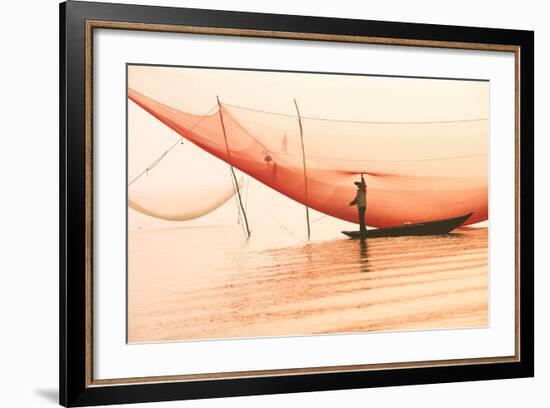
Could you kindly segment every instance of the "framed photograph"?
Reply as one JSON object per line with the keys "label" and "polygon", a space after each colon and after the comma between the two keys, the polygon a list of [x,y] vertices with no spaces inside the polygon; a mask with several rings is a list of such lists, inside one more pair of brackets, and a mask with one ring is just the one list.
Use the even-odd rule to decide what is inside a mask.
{"label": "framed photograph", "polygon": [[60,404],[78,406],[524,377],[534,376],[533,270],[534,33],[526,31],[81,2],[69,1],[60,5],[60,194]]}

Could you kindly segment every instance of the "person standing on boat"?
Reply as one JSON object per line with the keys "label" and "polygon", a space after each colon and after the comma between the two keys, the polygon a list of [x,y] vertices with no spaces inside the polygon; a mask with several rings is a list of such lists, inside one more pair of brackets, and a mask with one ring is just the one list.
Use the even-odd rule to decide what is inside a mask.
{"label": "person standing on boat", "polygon": [[357,205],[358,212],[359,218],[360,231],[361,235],[366,235],[367,231],[365,223],[366,206],[366,195],[367,187],[364,178],[362,173],[360,182],[353,182],[357,187],[356,197],[350,202],[349,206]]}

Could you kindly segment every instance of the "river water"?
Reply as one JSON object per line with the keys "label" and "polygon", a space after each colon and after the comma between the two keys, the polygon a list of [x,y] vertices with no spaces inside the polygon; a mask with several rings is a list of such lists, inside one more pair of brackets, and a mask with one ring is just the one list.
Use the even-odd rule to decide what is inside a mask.
{"label": "river water", "polygon": [[442,236],[383,238],[364,241],[341,238],[310,242],[299,241],[291,245],[278,244],[258,238],[244,239],[240,227],[180,227],[128,231],[128,342],[142,342],[274,336],[291,336],[316,334],[479,327],[488,326],[488,228],[460,228],[454,233]]}

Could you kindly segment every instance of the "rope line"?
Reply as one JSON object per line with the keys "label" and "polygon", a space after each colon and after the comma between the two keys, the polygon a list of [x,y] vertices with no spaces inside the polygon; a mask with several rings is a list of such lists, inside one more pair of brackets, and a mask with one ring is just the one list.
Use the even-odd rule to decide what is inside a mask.
{"label": "rope line", "polygon": [[[457,123],[462,123],[483,121],[487,121],[489,118],[478,118],[464,119],[444,120],[420,121],[373,121],[351,120],[339,119],[323,118],[311,116],[302,116],[302,119],[335,122],[369,124],[406,124],[410,125],[417,124],[434,124]],[[224,105],[239,109],[278,116],[291,117],[296,117],[296,115],[262,110],[238,105],[225,103]]]}
{"label": "rope line", "polygon": [[[314,223],[323,219],[330,216],[333,217],[332,215],[328,214],[324,214],[324,215],[319,217],[312,221],[312,223]],[[335,211],[339,211],[345,208],[350,207],[349,204],[344,206],[343,206],[334,210]]]}
{"label": "rope line", "polygon": [[[455,156],[439,157],[435,158],[417,159],[384,160],[368,159],[353,159],[335,158],[319,156],[306,156],[307,159],[326,160],[333,161],[356,162],[390,163],[407,162],[422,162],[433,161],[452,160],[470,158],[487,156],[486,152],[485,153],[478,154]],[[276,151],[270,150],[267,152],[289,156],[298,157],[302,156],[299,154],[286,153],[281,151]]]}
{"label": "rope line", "polygon": [[[182,144],[182,140],[180,136],[178,136],[178,140],[172,145],[163,153],[132,180],[128,184],[128,186],[132,185],[136,181],[142,176],[147,173],[158,165],[170,151],[175,148],[175,146],[181,143]],[[210,110],[198,120],[189,131],[190,134],[218,105],[214,105]]]}
{"label": "rope line", "polygon": [[300,236],[296,234],[285,226],[278,218],[275,214],[267,210],[257,201],[251,197],[252,198],[250,198],[253,204],[254,204],[275,221],[279,226],[282,229],[301,242],[308,243],[308,241]]}
{"label": "rope line", "polygon": [[[334,161],[355,162],[387,163],[412,162],[423,162],[434,161],[453,160],[469,158],[482,157],[487,156],[486,152],[480,154],[464,155],[433,158],[421,159],[411,159],[389,160],[363,159],[353,159],[335,158],[319,156],[313,156],[305,155],[306,159],[310,159]],[[234,120],[234,121],[244,133],[263,148],[267,152],[292,157],[302,157],[302,154],[295,154],[277,150],[270,150],[246,129],[240,125],[238,121]]]}
{"label": "rope line", "polygon": [[[441,161],[446,160],[453,160],[469,158],[482,157],[487,156],[486,152],[480,154],[464,155],[443,157],[423,159],[412,159],[390,160],[362,159],[351,159],[335,158],[319,156],[305,156],[306,159],[324,160],[331,161],[358,162],[383,163],[417,162]],[[267,152],[292,157],[302,157],[302,155],[285,152],[286,151],[271,150],[263,143],[254,136],[235,119],[233,119],[234,123],[249,137],[263,148]],[[298,116],[287,114],[279,114],[295,118]],[[222,105],[237,106],[229,104],[223,103]],[[250,108],[241,108],[245,110]],[[278,113],[274,113],[272,114],[279,115]],[[301,116],[302,118],[306,117]]]}

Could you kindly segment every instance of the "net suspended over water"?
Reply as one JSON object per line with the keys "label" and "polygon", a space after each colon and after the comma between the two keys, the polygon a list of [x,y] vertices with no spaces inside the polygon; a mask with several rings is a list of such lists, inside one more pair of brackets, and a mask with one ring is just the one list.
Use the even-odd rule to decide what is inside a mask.
{"label": "net suspended over water", "polygon": [[[145,191],[133,191],[129,194],[128,201],[128,206],[134,210],[149,216],[170,221],[187,221],[202,217],[217,209],[228,201],[234,196],[236,187],[234,185],[229,187],[225,186],[221,188],[213,194],[211,188],[203,188],[192,191],[157,191],[152,194]],[[241,188],[243,183],[239,181],[239,188]]]}
{"label": "net suspended over water", "polygon": [[186,113],[168,106],[129,88],[128,98],[186,139],[202,149],[288,197],[323,213],[346,221],[357,222],[357,208],[347,205],[355,196],[356,188],[353,183],[364,173],[367,186],[367,226],[382,227],[442,219],[474,213],[465,223],[470,224],[486,220],[488,215],[487,162],[488,125],[486,117],[424,122],[375,122],[349,121],[305,116],[268,112],[221,103],[214,114],[203,116]]}

